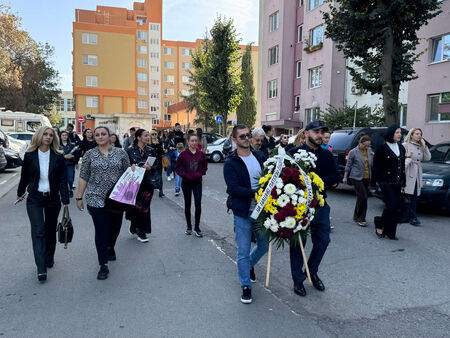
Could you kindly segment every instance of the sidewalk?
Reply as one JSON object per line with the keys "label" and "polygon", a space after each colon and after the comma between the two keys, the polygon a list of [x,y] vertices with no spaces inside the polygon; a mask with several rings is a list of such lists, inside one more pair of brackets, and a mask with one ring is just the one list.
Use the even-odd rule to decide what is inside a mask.
{"label": "sidewalk", "polygon": [[160,199],[156,196],[152,203],[152,232],[149,243],[141,243],[131,237],[127,231],[128,222],[124,221],[116,249],[118,261],[110,263],[110,275],[106,281],[95,280],[98,269],[92,221],[87,212],[81,213],[75,209],[74,203],[70,205],[75,230],[74,241],[66,251],[59,244],[55,258],[55,267],[49,271],[49,280],[43,286],[37,282],[25,205],[13,206],[14,190],[0,200],[1,225],[0,230],[0,249],[2,260],[0,283],[0,335],[7,337],[57,337],[68,336],[141,337],[145,336],[184,337],[219,337],[319,336],[329,336],[311,320],[296,314],[262,286],[263,275],[259,276],[259,282],[253,285],[253,304],[245,305],[240,302],[240,287],[235,263],[216,246],[213,233],[204,227],[205,237],[201,239],[184,235],[184,215],[179,207],[166,198]]}

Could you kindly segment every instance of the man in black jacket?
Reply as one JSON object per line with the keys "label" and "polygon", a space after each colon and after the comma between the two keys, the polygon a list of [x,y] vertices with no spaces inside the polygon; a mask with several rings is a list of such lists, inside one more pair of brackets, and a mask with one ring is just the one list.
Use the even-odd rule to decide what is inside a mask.
{"label": "man in black jacket", "polygon": [[227,158],[224,165],[224,176],[227,186],[227,193],[230,195],[234,220],[235,237],[237,248],[237,256],[238,274],[242,288],[241,302],[247,304],[252,302],[251,289],[251,282],[256,281],[253,268],[260,258],[267,252],[268,246],[268,236],[262,236],[258,233],[255,233],[256,244],[250,253],[251,246],[252,234],[254,231],[255,222],[250,216],[256,205],[255,192],[259,187],[259,179],[261,176],[264,159],[263,154],[259,151],[252,151],[250,147],[250,140],[252,136],[247,127],[243,125],[236,125],[233,129],[232,138],[237,147]]}
{"label": "man in black jacket", "polygon": [[[291,149],[290,152],[293,156],[300,148],[313,153],[317,156],[316,167],[313,171],[323,180],[326,189],[333,188],[338,185],[340,178],[334,160],[330,151],[321,148],[323,133],[329,130],[322,121],[313,121],[306,126],[305,131],[306,142],[302,146]],[[314,220],[310,223],[313,247],[308,262],[308,266],[310,270],[313,286],[320,291],[324,291],[325,287],[323,283],[317,275],[319,266],[330,241],[330,208],[326,201],[324,206],[319,208],[316,212]],[[294,283],[294,292],[301,296],[306,296],[306,291],[302,283],[306,278],[303,268],[303,260],[299,243],[290,246],[290,252],[291,272]],[[324,192],[324,198],[326,198],[326,192]],[[303,243],[306,244],[306,237]]]}

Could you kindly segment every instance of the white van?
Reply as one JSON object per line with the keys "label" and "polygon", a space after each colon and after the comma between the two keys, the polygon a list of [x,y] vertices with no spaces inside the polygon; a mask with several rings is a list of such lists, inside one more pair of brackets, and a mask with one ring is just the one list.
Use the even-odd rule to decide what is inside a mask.
{"label": "white van", "polygon": [[46,116],[39,114],[20,112],[4,111],[0,111],[0,125],[3,130],[8,133],[19,132],[33,132],[42,126],[47,126],[51,127],[51,124],[49,120]]}

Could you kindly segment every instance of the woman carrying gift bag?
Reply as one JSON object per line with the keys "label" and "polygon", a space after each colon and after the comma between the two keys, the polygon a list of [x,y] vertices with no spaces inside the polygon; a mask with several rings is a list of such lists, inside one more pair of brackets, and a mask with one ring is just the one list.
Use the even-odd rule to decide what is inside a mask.
{"label": "woman carrying gift bag", "polygon": [[108,128],[104,127],[97,127],[94,131],[94,136],[97,146],[84,154],[81,169],[76,201],[78,209],[84,211],[83,195],[85,195],[88,211],[92,217],[95,229],[95,241],[100,269],[96,279],[103,280],[107,279],[109,272],[108,261],[116,261],[116,256],[114,247],[121,228],[123,213],[113,212],[105,208],[105,200],[109,198],[108,193],[113,187],[130,165],[129,159],[125,150],[118,148],[112,146],[110,142],[110,132]]}
{"label": "woman carrying gift bag", "polygon": [[[143,243],[148,242],[147,234],[151,234],[151,215],[150,206],[154,191],[155,188],[159,188],[154,186],[159,184],[161,180],[160,178],[161,174],[157,171],[157,160],[158,162],[157,152],[149,145],[151,137],[149,132],[143,129],[140,129],[136,131],[134,143],[132,147],[128,148],[127,152],[132,165],[139,166],[147,170],[144,177],[137,195],[135,207],[126,213],[126,218],[131,221],[129,233],[133,235],[137,235],[137,239]],[[151,166],[147,161],[150,156],[156,158],[155,162]],[[156,176],[160,176],[155,179],[157,183],[152,182],[152,178]]]}
{"label": "woman carrying gift bag", "polygon": [[61,201],[66,209],[69,203],[69,192],[67,182],[63,155],[59,148],[59,139],[55,132],[52,128],[44,126],[38,129],[32,138],[30,146],[25,154],[22,166],[21,176],[17,192],[18,200],[23,200],[26,189],[29,193],[26,204],[28,216],[31,224],[31,232],[34,256],[37,268],[38,280],[44,283],[47,279],[47,268],[52,268],[54,264],[54,256],[56,245],[56,229],[58,216],[61,208]]}

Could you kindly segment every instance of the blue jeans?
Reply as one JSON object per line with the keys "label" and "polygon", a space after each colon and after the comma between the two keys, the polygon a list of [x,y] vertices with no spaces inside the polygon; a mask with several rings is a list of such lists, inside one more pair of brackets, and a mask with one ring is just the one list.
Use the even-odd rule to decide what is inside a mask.
{"label": "blue jeans", "polygon": [[[325,206],[319,209],[314,219],[310,224],[311,230],[311,238],[313,246],[310,256],[308,260],[308,265],[311,275],[317,274],[319,266],[330,241],[330,208],[328,204],[325,204]],[[303,258],[301,252],[300,245],[297,241],[296,245],[290,245],[290,258],[291,272],[294,284],[301,284],[306,278],[305,274],[303,271]],[[304,247],[306,243],[306,237],[303,241]]]}
{"label": "blue jeans", "polygon": [[179,192],[180,190],[182,180],[180,176],[177,174],[175,174],[175,192]]}
{"label": "blue jeans", "polygon": [[74,184],[75,169],[75,165],[66,165],[66,169],[67,181],[69,189],[69,191],[72,190],[73,182]]}
{"label": "blue jeans", "polygon": [[[235,237],[237,248],[237,255],[238,275],[243,289],[246,286],[251,288],[250,274],[250,270],[268,250],[269,238],[268,236],[263,236],[254,230],[255,221],[249,217],[245,218],[234,215],[234,221]],[[250,252],[251,246],[252,232],[255,232],[256,244]]]}
{"label": "blue jeans", "polygon": [[165,156],[166,156],[169,161],[170,164],[168,168],[167,169],[167,176],[170,176],[174,171],[175,173],[175,161],[173,159],[173,151],[168,151]]}

